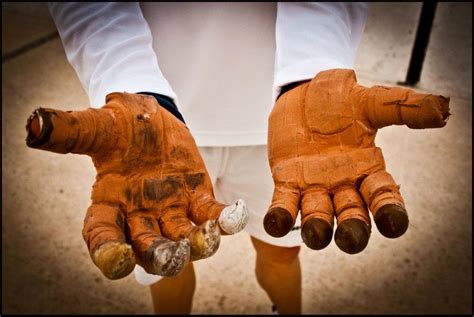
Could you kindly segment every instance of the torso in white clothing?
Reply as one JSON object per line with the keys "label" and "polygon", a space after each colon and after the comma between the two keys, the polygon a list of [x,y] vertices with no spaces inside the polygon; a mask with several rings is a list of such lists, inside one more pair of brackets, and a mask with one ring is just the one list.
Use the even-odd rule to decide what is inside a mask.
{"label": "torso in white clothing", "polygon": [[267,119],[273,105],[272,93],[275,57],[275,35],[276,3],[176,3],[141,3],[142,10],[152,32],[153,44],[161,70],[177,95],[181,112],[197,143],[202,146],[243,145],[266,144]]}
{"label": "torso in white clothing", "polygon": [[174,99],[199,146],[229,146],[266,144],[268,116],[281,87],[290,83],[313,78],[320,71],[335,68],[351,68],[363,30],[367,13],[367,5],[363,3],[312,2],[251,3],[247,2],[201,3],[175,3],[97,2],[49,2],[48,7],[57,26],[68,58],[89,97],[91,106],[97,108],[103,105],[107,94],[118,91],[131,93],[147,91],[162,94]]}

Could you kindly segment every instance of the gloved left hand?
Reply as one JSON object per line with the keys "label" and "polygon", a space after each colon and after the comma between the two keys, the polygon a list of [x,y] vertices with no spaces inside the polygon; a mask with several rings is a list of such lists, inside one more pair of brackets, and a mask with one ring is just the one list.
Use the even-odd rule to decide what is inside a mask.
{"label": "gloved left hand", "polygon": [[89,109],[82,111],[64,111],[40,108],[34,111],[27,123],[27,146],[54,152],[84,154],[91,156],[97,171],[96,181],[92,190],[92,203],[87,212],[84,222],[83,235],[93,261],[109,279],[119,279],[129,274],[137,262],[149,273],[166,276],[177,275],[188,262],[209,257],[217,251],[221,234],[233,234],[243,229],[248,221],[248,212],[242,200],[237,200],[235,204],[227,206],[215,200],[211,180],[192,136],[185,124],[159,105],[154,97],[136,94],[113,93],[106,96],[106,105],[99,109]]}
{"label": "gloved left hand", "polygon": [[269,161],[275,185],[272,203],[264,219],[265,230],[274,237],[282,237],[290,231],[300,210],[302,239],[308,247],[318,250],[325,248],[332,239],[335,217],[337,222],[335,241],[338,247],[345,252],[352,254],[360,252],[367,246],[371,231],[370,209],[379,233],[389,238],[398,238],[408,229],[408,216],[398,185],[386,170],[382,150],[375,145],[375,137],[378,129],[394,124],[407,126],[414,129],[437,128],[445,126],[449,115],[449,98],[438,95],[418,93],[410,89],[395,87],[374,86],[370,88],[358,85],[354,71],[350,69],[330,69],[319,73],[310,81],[302,83],[285,93],[277,100],[269,119],[268,147]]}

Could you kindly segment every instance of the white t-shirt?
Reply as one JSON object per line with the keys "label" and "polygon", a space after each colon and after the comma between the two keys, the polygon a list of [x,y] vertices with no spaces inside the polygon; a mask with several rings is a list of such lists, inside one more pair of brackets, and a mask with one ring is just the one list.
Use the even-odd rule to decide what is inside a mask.
{"label": "white t-shirt", "polygon": [[275,99],[283,85],[312,78],[320,71],[333,68],[352,68],[367,16],[367,3],[340,3],[324,2],[287,3],[213,2],[202,3],[162,2],[131,3],[127,2],[65,3],[48,3],[68,58],[90,99],[91,107],[102,107],[108,93],[116,91],[133,93],[147,91],[166,95],[173,98],[186,123],[199,146],[229,146],[265,144],[267,140],[267,120]]}

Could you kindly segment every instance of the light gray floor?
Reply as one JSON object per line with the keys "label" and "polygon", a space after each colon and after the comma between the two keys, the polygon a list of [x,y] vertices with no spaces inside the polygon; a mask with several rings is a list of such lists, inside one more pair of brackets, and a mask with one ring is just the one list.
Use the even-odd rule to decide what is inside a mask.
{"label": "light gray floor", "polygon": [[[472,3],[439,3],[420,84],[417,90],[451,96],[451,118],[444,129],[411,130],[401,125],[381,129],[375,142],[383,149],[388,170],[400,185],[411,221],[407,233],[399,239],[392,240],[382,237],[374,226],[368,248],[358,255],[345,255],[332,243],[319,253],[303,246],[301,252],[303,276],[303,313],[308,314],[472,314],[472,7]],[[70,110],[84,108],[89,102],[65,56],[60,40],[56,39],[2,64],[2,313],[77,314],[148,314],[153,312],[148,289],[138,284],[132,275],[117,281],[107,281],[92,263],[81,235],[84,214],[89,204],[90,189],[95,177],[95,170],[89,158],[75,155],[60,155],[26,148],[25,122],[31,111],[39,106]],[[196,314],[269,314],[271,304],[265,293],[259,287],[254,275],[255,255],[247,234],[241,233],[234,237],[223,237],[218,253],[207,260],[195,262],[198,283],[192,312]],[[377,84],[394,85],[405,78],[421,6],[420,3],[372,3],[364,37],[361,44],[355,68],[361,83],[367,85]],[[53,31],[56,31],[44,5],[2,3],[2,56]]]}

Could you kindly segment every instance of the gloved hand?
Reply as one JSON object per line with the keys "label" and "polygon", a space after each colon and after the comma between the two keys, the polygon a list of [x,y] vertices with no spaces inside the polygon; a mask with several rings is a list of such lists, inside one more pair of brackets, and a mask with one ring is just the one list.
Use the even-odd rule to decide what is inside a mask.
{"label": "gloved hand", "polygon": [[186,126],[169,112],[161,107],[154,97],[136,94],[113,93],[106,96],[106,104],[100,109],[89,109],[82,111],[64,111],[40,108],[34,111],[27,123],[27,146],[59,153],[85,154],[90,155],[97,170],[96,180],[91,193],[92,204],[87,210],[82,233],[93,261],[108,279],[119,279],[129,274],[137,262],[149,273],[166,276],[176,275],[190,261],[206,258],[214,254],[218,249],[221,234],[233,234],[243,229],[248,221],[248,212],[243,201],[238,199],[234,205],[226,206],[215,200],[211,181],[193,138]]}
{"label": "gloved hand", "polygon": [[281,237],[287,234],[294,224],[297,214],[301,209],[302,223],[301,235],[307,247],[317,250],[325,248],[331,242],[335,216],[338,221],[334,239],[338,247],[345,252],[352,254],[362,251],[367,245],[371,230],[371,222],[368,212],[368,207],[381,234],[389,238],[400,237],[408,228],[408,216],[397,184],[386,170],[381,150],[374,143],[377,129],[394,124],[407,126],[416,129],[444,127],[449,115],[449,98],[427,94],[418,93],[408,89],[377,86],[367,88],[357,84],[354,71],[347,69],[334,69],[321,72],[310,81],[301,84],[281,95],[275,105],[269,118],[268,137],[269,160],[275,187],[271,205],[264,219],[264,228],[272,236]]}

